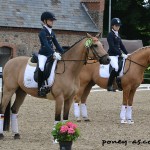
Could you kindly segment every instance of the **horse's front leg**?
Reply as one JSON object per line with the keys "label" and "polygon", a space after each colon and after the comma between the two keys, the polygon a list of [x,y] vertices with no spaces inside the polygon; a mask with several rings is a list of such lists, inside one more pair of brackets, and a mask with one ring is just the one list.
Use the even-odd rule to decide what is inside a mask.
{"label": "horse's front leg", "polygon": [[128,103],[129,96],[130,90],[130,88],[126,88],[128,89],[123,89],[123,100],[121,108],[120,115],[121,124],[123,124],[127,123],[126,116],[126,111]]}
{"label": "horse's front leg", "polygon": [[56,100],[55,107],[55,120],[54,124],[56,124],[61,121],[61,113],[64,100],[64,99],[63,95],[59,95],[61,96],[58,96],[54,99]]}
{"label": "horse's front leg", "polygon": [[132,108],[133,100],[136,90],[136,89],[132,90],[131,90],[129,95],[128,104],[126,110],[126,119],[128,123],[129,124],[133,124],[134,122],[132,118]]}
{"label": "horse's front leg", "polygon": [[[89,84],[86,83],[85,85],[81,85],[78,91],[78,92],[74,98],[74,115],[77,121],[77,122],[81,122],[80,113],[80,107],[81,107],[81,112],[82,116],[85,121],[89,121],[87,113],[86,100],[89,94],[92,87],[92,86],[89,82]],[[81,102],[81,106],[80,106],[80,102]]]}
{"label": "horse's front leg", "polygon": [[[64,100],[64,96],[62,94],[56,97],[55,98],[55,102],[56,100],[55,105],[55,117],[54,126],[59,122],[61,121],[61,113]],[[54,138],[53,143],[58,143],[58,141],[59,140],[55,139]],[[55,130],[55,128],[52,129]]]}
{"label": "horse's front leg", "polygon": [[73,101],[73,96],[68,99],[64,101],[64,106],[63,117],[63,121],[67,121],[68,120],[70,108]]}
{"label": "horse's front leg", "polygon": [[81,98],[81,113],[84,121],[90,121],[90,119],[88,117],[87,107],[86,102],[87,98],[90,93],[90,91],[92,88],[93,84],[91,83],[89,83],[86,87],[83,94]]}
{"label": "horse's front leg", "polygon": [[83,90],[79,89],[78,93],[74,96],[74,115],[77,121],[77,122],[81,122],[80,113],[80,107],[81,97],[83,93]]}

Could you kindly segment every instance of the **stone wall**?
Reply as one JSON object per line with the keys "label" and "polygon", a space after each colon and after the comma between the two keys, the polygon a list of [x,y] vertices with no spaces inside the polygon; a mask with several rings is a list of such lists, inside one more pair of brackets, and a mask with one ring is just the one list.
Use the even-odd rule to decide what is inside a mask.
{"label": "stone wall", "polygon": [[[32,52],[33,50],[38,48],[38,42],[39,44],[38,38],[38,34],[36,32],[28,31],[30,30],[25,31],[27,30],[13,29],[6,29],[4,28],[0,30],[0,36],[1,34],[0,41],[0,47],[4,46],[9,47],[13,49],[15,48],[15,51],[12,52],[15,53],[14,58],[16,54],[16,56],[21,56],[25,55],[29,56]],[[13,48],[12,46],[13,44]]]}
{"label": "stone wall", "polygon": [[[12,57],[21,56],[29,56],[34,52],[39,50],[40,46],[39,38],[38,37],[39,29],[23,29],[17,28],[19,29],[13,28],[0,28],[0,47],[8,47],[12,49]],[[80,32],[62,31],[54,31],[56,35],[57,39],[61,46],[70,46],[72,45],[83,37],[87,35],[86,34],[85,32]]]}

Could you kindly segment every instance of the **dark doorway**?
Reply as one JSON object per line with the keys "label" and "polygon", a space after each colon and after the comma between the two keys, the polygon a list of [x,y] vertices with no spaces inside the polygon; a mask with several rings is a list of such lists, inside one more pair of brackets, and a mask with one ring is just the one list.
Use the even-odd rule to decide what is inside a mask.
{"label": "dark doorway", "polygon": [[6,63],[11,57],[11,48],[7,47],[3,46],[5,47],[0,47],[0,91],[1,93],[2,81],[2,72],[3,68]]}
{"label": "dark doorway", "polygon": [[7,47],[0,47],[0,67],[4,67],[5,63],[11,58],[11,48]]}

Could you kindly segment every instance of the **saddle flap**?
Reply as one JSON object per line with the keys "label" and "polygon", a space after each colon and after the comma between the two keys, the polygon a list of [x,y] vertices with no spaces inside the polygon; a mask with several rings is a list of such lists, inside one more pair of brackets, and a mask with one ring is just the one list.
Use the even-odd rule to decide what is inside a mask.
{"label": "saddle flap", "polygon": [[[122,57],[118,57],[118,70],[117,75],[118,77],[121,71],[123,66],[124,58]],[[109,69],[109,73],[112,73],[110,72],[114,69],[111,65],[110,63]]]}
{"label": "saddle flap", "polygon": [[[37,83],[34,78],[34,76],[37,64],[35,63],[31,63],[30,58],[27,64],[24,75],[24,86],[28,88],[37,88]],[[49,78],[48,76],[47,83],[48,83],[47,86],[50,87],[53,85],[55,77],[55,69],[57,64],[57,60],[54,60],[54,62],[52,66],[51,73],[49,73]]]}
{"label": "saddle flap", "polygon": [[[109,78],[110,74],[110,72],[114,69],[110,64],[106,65],[104,65],[100,64],[99,73],[100,77],[105,78]],[[122,58],[118,57],[119,59],[118,60],[118,64],[119,68],[117,74],[118,77],[122,77],[123,76],[123,72],[124,68],[125,59],[121,57]]]}
{"label": "saddle flap", "polygon": [[[51,58],[53,57],[48,57],[48,58],[45,64],[43,76],[45,81],[46,80],[47,80],[50,75],[54,60],[54,59]],[[34,73],[34,79],[37,83],[38,79],[38,72],[39,68],[39,64],[37,61],[37,65]],[[34,55],[34,57],[38,57],[36,56]],[[32,56],[32,58],[33,58],[33,57]]]}

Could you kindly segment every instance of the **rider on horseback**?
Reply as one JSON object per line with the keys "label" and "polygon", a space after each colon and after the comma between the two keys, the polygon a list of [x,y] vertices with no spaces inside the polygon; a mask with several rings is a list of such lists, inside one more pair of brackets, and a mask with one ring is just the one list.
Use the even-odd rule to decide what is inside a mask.
{"label": "rider on horseback", "polygon": [[[110,91],[115,91],[113,87],[113,82],[116,76],[117,76],[118,68],[118,57],[122,57],[127,58],[127,55],[128,53],[124,45],[123,44],[121,39],[118,33],[119,30],[121,25],[121,20],[118,18],[113,18],[111,21],[111,26],[112,28],[110,33],[108,34],[107,39],[109,47],[108,53],[110,57],[111,55],[111,61],[110,63],[113,68],[113,69],[110,74],[110,76],[108,82],[107,90]],[[121,53],[124,52],[125,54]]]}
{"label": "rider on horseback", "polygon": [[[45,94],[43,87],[42,89],[42,85],[44,81],[43,73],[46,61],[47,61],[47,58],[52,56],[52,58],[57,60],[61,60],[61,53],[63,53],[63,50],[60,46],[57,40],[56,39],[55,35],[52,29],[54,19],[55,21],[56,19],[53,13],[49,12],[43,12],[41,16],[41,20],[43,23],[43,27],[40,32],[39,34],[40,44],[41,42],[41,47],[38,54],[39,69],[38,72],[38,95],[42,97],[45,97],[46,93]],[[53,48],[53,43],[58,51],[59,52],[55,52],[55,50]]]}

